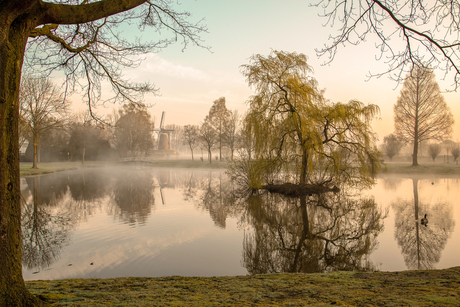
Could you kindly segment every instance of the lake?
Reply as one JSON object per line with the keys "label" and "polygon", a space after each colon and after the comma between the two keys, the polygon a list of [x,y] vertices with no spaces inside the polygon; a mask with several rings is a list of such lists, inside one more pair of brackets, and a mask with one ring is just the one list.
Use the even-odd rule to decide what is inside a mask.
{"label": "lake", "polygon": [[[185,276],[214,276],[280,272],[320,272],[336,270],[376,270],[391,271],[411,269],[442,268],[458,266],[459,244],[460,233],[456,224],[460,219],[460,209],[456,201],[460,199],[459,178],[443,178],[439,177],[411,178],[384,176],[378,179],[376,185],[370,190],[307,196],[302,199],[293,199],[267,193],[241,197],[234,196],[235,188],[227,178],[224,170],[148,168],[135,167],[81,169],[33,177],[22,178],[21,187],[24,202],[22,214],[23,242],[23,272],[25,280],[76,278],[106,278],[132,276],[152,277],[178,275]],[[422,225],[420,221],[427,213],[428,225]]]}

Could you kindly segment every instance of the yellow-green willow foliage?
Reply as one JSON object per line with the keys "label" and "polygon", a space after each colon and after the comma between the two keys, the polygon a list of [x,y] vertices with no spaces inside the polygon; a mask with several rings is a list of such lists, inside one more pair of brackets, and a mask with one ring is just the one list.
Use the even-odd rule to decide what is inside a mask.
{"label": "yellow-green willow foliage", "polygon": [[[248,100],[249,110],[244,121],[252,133],[255,161],[270,161],[271,168],[263,171],[269,173],[276,172],[285,179],[287,174],[295,174],[294,179],[299,184],[313,183],[317,184],[364,183],[372,183],[372,174],[379,169],[379,154],[374,144],[375,138],[370,126],[371,120],[379,114],[379,108],[375,105],[367,105],[355,100],[345,103],[332,103],[326,100],[315,79],[308,75],[312,70],[305,55],[273,50],[269,56],[255,55],[251,57],[250,64],[242,66],[242,73],[247,79],[248,84],[255,89],[255,94]],[[273,180],[272,176],[264,176]]]}

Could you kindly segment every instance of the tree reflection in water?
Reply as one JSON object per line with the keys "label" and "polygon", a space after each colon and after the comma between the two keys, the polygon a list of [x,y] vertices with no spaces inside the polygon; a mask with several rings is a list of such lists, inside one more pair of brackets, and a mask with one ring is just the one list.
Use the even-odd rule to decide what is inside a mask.
{"label": "tree reflection in water", "polygon": [[26,178],[28,188],[22,191],[23,204],[21,217],[22,221],[22,260],[25,267],[39,271],[48,267],[59,258],[62,248],[70,242],[70,234],[78,225],[82,221],[86,221],[94,212],[96,207],[100,206],[100,201],[107,193],[109,181],[104,179],[109,173],[98,170],[85,170],[73,171],[70,177],[67,173],[30,177]]}
{"label": "tree reflection in water", "polygon": [[[435,264],[439,262],[441,254],[453,230],[455,224],[451,205],[444,203],[437,204],[432,206],[419,200],[418,185],[419,180],[412,178],[414,199],[413,201],[398,201],[392,204],[392,207],[395,212],[395,237],[403,255],[405,263],[408,269],[433,269]],[[427,226],[423,226],[420,222],[423,215],[427,213],[429,222]]]}
{"label": "tree reflection in water", "polygon": [[154,192],[155,188],[152,172],[147,170],[126,168],[126,171],[122,172],[117,172],[115,176],[115,181],[111,201],[113,205],[111,214],[117,217],[123,222],[128,224],[131,226],[144,225],[155,204]]}
{"label": "tree reflection in water", "polygon": [[247,210],[242,219],[253,226],[254,232],[246,235],[243,246],[243,264],[252,274],[282,272],[320,272],[338,270],[373,270],[372,264],[368,260],[368,256],[377,244],[376,238],[383,229],[383,221],[385,215],[372,198],[353,198],[340,193],[335,194],[330,192],[322,194],[315,194],[298,198],[290,198],[276,194],[265,193],[261,195],[251,195],[246,201]]}
{"label": "tree reflection in water", "polygon": [[39,271],[50,266],[59,256],[63,246],[69,242],[70,238],[69,234],[71,230],[75,228],[78,220],[75,216],[75,212],[72,207],[72,199],[69,194],[67,188],[67,184],[61,180],[50,182],[48,177],[35,177],[26,179],[29,190],[23,194],[23,203],[21,215],[22,223],[22,262],[25,267]]}

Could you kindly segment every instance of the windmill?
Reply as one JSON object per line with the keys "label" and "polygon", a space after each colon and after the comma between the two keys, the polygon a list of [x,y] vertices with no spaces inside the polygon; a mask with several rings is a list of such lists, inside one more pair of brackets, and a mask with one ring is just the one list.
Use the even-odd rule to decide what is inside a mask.
{"label": "windmill", "polygon": [[158,132],[158,150],[170,150],[170,132],[172,132],[175,130],[171,129],[164,129],[165,113],[163,110],[162,114],[159,128],[153,130]]}

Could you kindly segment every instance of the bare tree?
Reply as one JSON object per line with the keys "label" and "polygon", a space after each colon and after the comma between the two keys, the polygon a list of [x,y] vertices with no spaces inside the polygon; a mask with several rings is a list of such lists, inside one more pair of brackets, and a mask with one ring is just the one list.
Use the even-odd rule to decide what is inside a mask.
{"label": "bare tree", "polygon": [[438,0],[430,1],[426,0],[412,1],[370,0],[371,1],[358,0],[332,1],[320,0],[315,4],[324,10],[323,15],[330,25],[340,24],[340,34],[331,37],[331,43],[316,51],[320,55],[328,54],[329,62],[333,60],[339,47],[346,44],[357,45],[371,38],[377,40],[378,60],[383,59],[388,65],[388,70],[377,75],[388,74],[397,81],[403,81],[405,74],[413,71],[413,67],[427,65],[433,68],[442,70],[447,78],[448,74],[454,81],[454,87],[457,88],[460,76],[460,65],[458,61],[460,57],[460,13],[460,2],[456,0],[446,1]]}
{"label": "bare tree", "polygon": [[206,148],[208,152],[209,163],[212,163],[212,155],[211,151],[218,142],[219,141],[218,134],[210,122],[209,116],[206,116],[205,120],[201,126],[200,129],[200,138],[201,142]]}
{"label": "bare tree", "polygon": [[429,144],[428,148],[428,152],[431,157],[434,163],[436,157],[440,154],[442,150],[442,146],[439,144]]}
{"label": "bare tree", "polygon": [[[184,48],[189,44],[201,45],[198,34],[205,29],[200,23],[190,23],[189,13],[179,12],[174,8],[175,2],[168,0],[0,0],[0,88],[0,217],[12,217],[7,219],[0,218],[0,234],[0,238],[0,306],[18,306],[40,304],[40,301],[30,294],[23,281],[20,261],[21,257],[20,216],[19,140],[18,135],[19,105],[19,92],[22,69],[46,75],[58,69],[64,72],[66,95],[75,90],[84,93],[84,98],[91,108],[101,99],[101,83],[105,82],[112,86],[112,96],[105,91],[108,100],[139,102],[143,93],[155,91],[155,87],[148,82],[138,84],[123,80],[122,68],[139,66],[139,55],[156,51],[178,41],[182,41]],[[153,32],[139,38],[123,37],[118,26],[134,27],[138,24],[137,32],[152,28]]]}
{"label": "bare tree", "polygon": [[412,165],[417,167],[418,163],[417,159],[419,146],[422,141],[433,140],[443,140],[449,138],[452,132],[452,126],[454,122],[453,116],[441,93],[433,71],[429,69],[420,67],[415,69],[412,75],[408,75],[405,80],[399,96],[394,108],[395,133],[401,139],[407,142],[413,142],[413,148]]}
{"label": "bare tree", "polygon": [[33,141],[33,168],[38,168],[39,156],[39,140],[44,134],[50,131],[64,126],[65,118],[70,102],[66,100],[57,87],[47,78],[36,78],[28,76],[23,78],[19,97],[21,118],[26,124]]}
{"label": "bare tree", "polygon": [[226,107],[225,102],[225,97],[221,97],[214,101],[212,106],[209,112],[209,123],[212,128],[216,130],[219,148],[219,160],[222,161],[222,148],[225,142],[225,129],[230,115],[230,111]]}
{"label": "bare tree", "polygon": [[182,135],[183,139],[183,143],[187,145],[189,148],[191,152],[192,156],[192,160],[194,160],[193,151],[193,149],[198,145],[200,134],[200,128],[194,125],[186,125],[184,128],[183,134]]}
{"label": "bare tree", "polygon": [[225,143],[228,147],[230,150],[231,154],[230,159],[233,160],[235,149],[236,151],[238,136],[238,127],[240,120],[240,115],[239,115],[237,110],[234,110],[229,112],[228,120],[225,122],[224,137]]}
{"label": "bare tree", "polygon": [[382,148],[385,154],[389,157],[391,161],[394,156],[397,155],[403,146],[404,145],[394,134],[390,134],[390,135],[384,137],[384,142]]}

